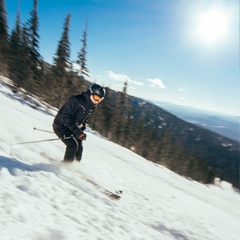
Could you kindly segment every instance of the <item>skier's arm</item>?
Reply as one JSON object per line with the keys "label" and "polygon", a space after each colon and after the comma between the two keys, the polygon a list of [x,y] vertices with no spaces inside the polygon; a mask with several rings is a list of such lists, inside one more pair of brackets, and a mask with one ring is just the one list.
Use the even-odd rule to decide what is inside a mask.
{"label": "skier's arm", "polygon": [[66,103],[64,108],[61,114],[61,118],[62,124],[70,129],[77,137],[81,135],[82,133],[82,132],[78,127],[75,117],[77,115],[79,116],[84,114],[84,109],[78,106],[73,98],[70,98]]}
{"label": "skier's arm", "polygon": [[89,116],[81,125],[80,129],[83,131],[86,129],[86,125],[89,118]]}

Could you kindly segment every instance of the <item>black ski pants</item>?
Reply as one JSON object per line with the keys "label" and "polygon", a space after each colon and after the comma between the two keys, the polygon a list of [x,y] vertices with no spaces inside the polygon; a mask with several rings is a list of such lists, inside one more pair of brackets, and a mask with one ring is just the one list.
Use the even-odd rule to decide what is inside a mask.
{"label": "black ski pants", "polygon": [[[66,145],[66,149],[63,161],[73,161],[75,160],[80,161],[82,157],[83,148],[82,143],[82,141],[74,137],[73,132],[68,129],[67,127],[63,126],[53,126],[53,129],[56,135],[60,138],[61,138],[62,142]],[[68,136],[73,136],[72,138],[64,139],[64,137],[70,137]]]}

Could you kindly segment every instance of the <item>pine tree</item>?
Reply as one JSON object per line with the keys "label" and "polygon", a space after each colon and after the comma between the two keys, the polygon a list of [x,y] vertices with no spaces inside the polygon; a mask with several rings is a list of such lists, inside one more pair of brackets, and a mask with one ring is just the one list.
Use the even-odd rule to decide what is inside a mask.
{"label": "pine tree", "polygon": [[31,71],[29,67],[31,63],[30,62],[31,60],[29,56],[30,51],[29,42],[28,30],[26,24],[24,24],[22,28],[21,35],[21,50],[20,56],[21,54],[21,60],[22,72],[21,77],[22,75],[21,81],[21,85],[28,90],[32,90],[32,89]]}
{"label": "pine tree", "polygon": [[131,124],[130,112],[131,112],[130,106],[128,103],[128,99],[127,90],[128,84],[127,79],[124,83],[122,99],[121,105],[122,107],[122,125],[121,123],[122,127],[121,136],[120,138],[122,142],[123,146],[128,147],[129,145],[129,141],[130,139],[126,136],[129,136],[130,132]]}
{"label": "pine tree", "polygon": [[113,121],[112,121],[114,114],[115,110],[114,105],[112,99],[113,92],[110,88],[106,88],[106,94],[105,98],[103,102],[103,106],[102,108],[104,113],[103,116],[103,123],[104,135],[111,139],[111,132]]}
{"label": "pine tree", "polygon": [[114,112],[114,110],[112,100],[112,90],[108,89],[110,88],[105,88],[106,92],[105,98],[104,99],[99,105],[97,111],[96,116],[98,120],[96,122],[96,119],[92,118],[90,118],[91,122],[91,126],[95,125],[95,129],[103,135],[106,136],[111,139],[111,135],[112,119]]}
{"label": "pine tree", "polygon": [[159,162],[163,165],[167,167],[169,166],[171,151],[171,130],[167,129],[163,132],[163,133],[160,138],[159,147],[159,152],[157,154],[159,157]]}
{"label": "pine tree", "polygon": [[16,23],[15,27],[13,30],[10,36],[10,52],[9,59],[10,57],[9,70],[9,75],[10,79],[14,81],[18,86],[23,87],[24,75],[24,69],[23,62],[24,64],[23,58],[24,54],[22,46],[22,30],[20,24],[20,11],[19,8],[17,12]]}
{"label": "pine tree", "polygon": [[[32,91],[32,87],[31,72],[29,68],[30,64],[29,52],[30,52],[28,37],[28,33],[27,29],[25,25],[21,28],[17,19],[15,28],[12,32],[10,38],[10,61],[9,59],[10,64],[9,65],[10,77],[19,87],[23,87],[24,88],[28,91]],[[18,15],[17,18],[19,18]]]}
{"label": "pine tree", "polygon": [[71,15],[69,14],[68,14],[65,20],[63,28],[63,32],[60,40],[58,43],[57,51],[53,60],[54,64],[52,69],[53,71],[53,76],[55,79],[56,83],[55,90],[56,88],[55,96],[56,96],[58,100],[56,104],[57,107],[61,107],[60,106],[67,91],[67,86],[69,82],[69,76],[68,72],[73,70],[72,69],[70,59],[70,52],[69,31],[70,19]]}
{"label": "pine tree", "polygon": [[0,75],[3,75],[8,76],[8,64],[9,47],[9,43],[8,28],[7,23],[5,3],[4,0],[0,0]]}
{"label": "pine tree", "polygon": [[116,95],[114,102],[114,114],[112,120],[113,121],[111,130],[112,132],[113,139],[112,140],[120,144],[126,143],[126,123],[129,115],[129,111],[127,107],[127,97],[126,93],[127,89],[127,82],[124,83],[123,92],[117,92]]}
{"label": "pine tree", "polygon": [[145,117],[146,119],[145,113],[146,112],[142,111],[140,116],[135,124],[134,129],[135,127],[134,135],[133,137],[136,149],[136,152],[142,156],[144,156],[146,145],[146,135],[147,133],[145,127]]}
{"label": "pine tree", "polygon": [[85,29],[83,33],[82,40],[81,40],[83,45],[81,49],[78,53],[78,58],[76,62],[80,65],[80,69],[81,73],[88,76],[88,72],[89,72],[87,68],[86,62],[86,58],[87,50],[86,52],[87,46],[87,34],[88,22],[86,19],[86,22]]}
{"label": "pine tree", "polygon": [[39,51],[39,36],[38,31],[39,27],[38,12],[37,7],[38,9],[38,1],[34,0],[33,8],[31,12],[30,13],[30,19],[27,23],[28,39],[29,48],[29,52],[30,62],[29,60],[30,65],[29,65],[31,80],[33,80],[32,84],[32,88],[35,93],[39,88],[41,79],[42,61]]}

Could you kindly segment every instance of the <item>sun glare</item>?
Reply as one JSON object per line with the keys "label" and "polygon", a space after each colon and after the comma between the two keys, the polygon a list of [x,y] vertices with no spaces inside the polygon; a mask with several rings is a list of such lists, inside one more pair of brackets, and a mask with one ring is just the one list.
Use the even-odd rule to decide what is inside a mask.
{"label": "sun glare", "polygon": [[199,22],[198,31],[199,35],[207,42],[213,42],[224,36],[226,34],[227,24],[227,16],[222,12],[216,9],[214,9],[202,15]]}

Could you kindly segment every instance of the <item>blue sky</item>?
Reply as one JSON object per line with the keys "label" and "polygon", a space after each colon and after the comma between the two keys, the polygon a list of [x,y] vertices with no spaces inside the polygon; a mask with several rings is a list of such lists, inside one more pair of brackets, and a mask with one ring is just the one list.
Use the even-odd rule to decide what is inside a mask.
{"label": "blue sky", "polygon": [[[128,94],[140,97],[155,102],[167,102],[204,109],[209,111],[223,113],[230,115],[240,115],[239,49],[239,0],[173,0],[169,1],[161,0],[53,0],[38,0],[40,47],[40,52],[44,60],[51,63],[63,30],[63,24],[67,14],[71,14],[70,31],[71,55],[72,62],[76,60],[77,53],[82,47],[81,41],[86,19],[88,19],[87,60],[87,66],[90,72],[89,80],[109,87],[115,90],[122,90],[124,82],[128,79]],[[33,7],[33,0],[5,0],[9,30],[13,28],[15,24],[18,2],[20,3],[21,21],[23,23],[30,18],[29,14]]]}

